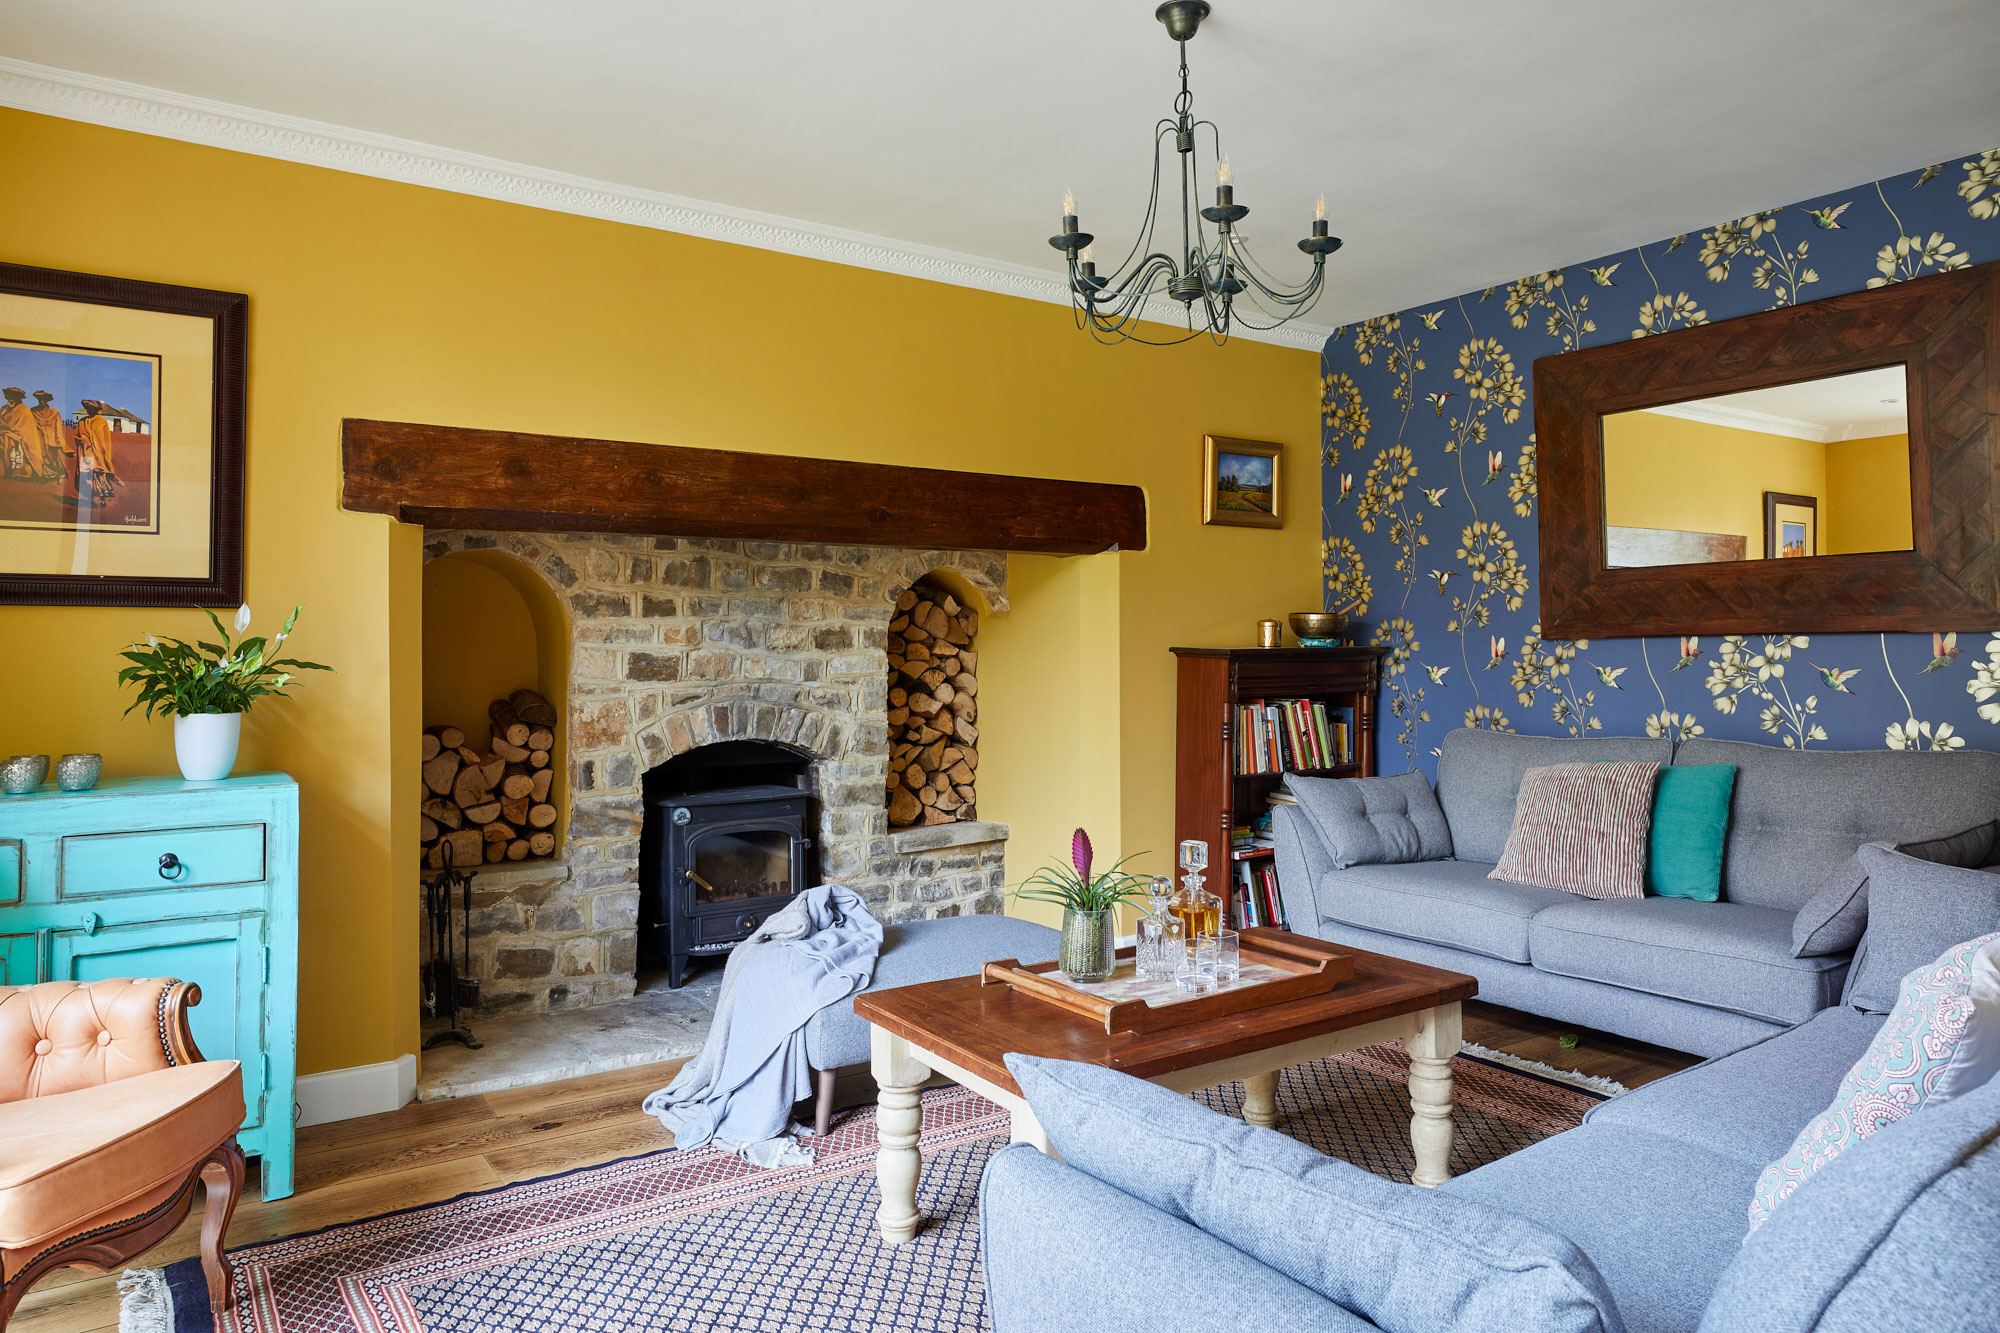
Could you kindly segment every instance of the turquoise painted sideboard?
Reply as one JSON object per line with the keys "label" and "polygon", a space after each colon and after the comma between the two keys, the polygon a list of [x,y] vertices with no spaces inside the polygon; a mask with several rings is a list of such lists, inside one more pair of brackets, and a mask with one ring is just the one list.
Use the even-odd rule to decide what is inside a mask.
{"label": "turquoise painted sideboard", "polygon": [[261,1157],[261,1193],[267,1201],[292,1194],[298,926],[297,867],[297,785],[284,774],[256,774],[207,783],[164,778],[108,779],[91,792],[65,793],[51,785],[21,796],[0,796],[0,984],[127,977],[173,977],[199,984],[202,1002],[189,1013],[192,1032],[204,1056],[241,1060],[247,1115],[238,1141],[248,1154]]}

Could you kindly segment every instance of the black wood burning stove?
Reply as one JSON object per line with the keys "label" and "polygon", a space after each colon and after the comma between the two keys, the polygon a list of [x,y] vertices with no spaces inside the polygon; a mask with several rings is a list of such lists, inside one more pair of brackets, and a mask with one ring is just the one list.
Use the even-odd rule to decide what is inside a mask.
{"label": "black wood burning stove", "polygon": [[782,747],[754,741],[737,741],[697,748],[650,771],[644,778],[644,818],[641,841],[641,965],[665,966],[670,988],[683,985],[691,957],[725,953],[756,930],[764,920],[813,883],[810,797],[804,787],[809,761]]}

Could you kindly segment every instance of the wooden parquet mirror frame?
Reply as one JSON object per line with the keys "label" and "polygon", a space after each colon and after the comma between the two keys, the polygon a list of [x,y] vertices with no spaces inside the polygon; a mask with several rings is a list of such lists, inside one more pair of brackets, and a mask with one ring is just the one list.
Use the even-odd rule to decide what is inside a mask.
{"label": "wooden parquet mirror frame", "polygon": [[[2000,514],[1996,514],[1997,417],[2000,408],[2000,262],[1701,326],[1542,358],[1534,363],[1534,410],[1540,461],[1539,527],[1542,634],[1553,639],[1695,634],[1978,630],[2000,628]],[[1893,365],[1907,366],[1914,550],[1615,570],[1607,567],[1601,418],[1609,414]]]}

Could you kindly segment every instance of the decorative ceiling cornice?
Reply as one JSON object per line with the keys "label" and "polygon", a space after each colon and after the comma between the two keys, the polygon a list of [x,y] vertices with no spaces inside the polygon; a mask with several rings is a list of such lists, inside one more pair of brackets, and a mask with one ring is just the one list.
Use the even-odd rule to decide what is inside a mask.
{"label": "decorative ceiling cornice", "polygon": [[[0,106],[356,174],[709,239],[1055,304],[1071,303],[1059,274],[795,219],[610,183],[456,150],[12,59],[0,56]],[[1234,336],[1319,352],[1332,328],[1288,326],[1268,332],[1238,329]],[[1178,305],[1162,301],[1148,310],[1163,323],[1181,323]]]}

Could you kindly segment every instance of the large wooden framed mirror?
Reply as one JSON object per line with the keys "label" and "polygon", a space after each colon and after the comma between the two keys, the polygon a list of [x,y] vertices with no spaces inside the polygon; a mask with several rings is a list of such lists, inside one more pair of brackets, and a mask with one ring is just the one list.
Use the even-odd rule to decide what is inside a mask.
{"label": "large wooden framed mirror", "polygon": [[1552,638],[1715,633],[1970,630],[2000,628],[2000,525],[1995,467],[2000,467],[2000,262],[1655,336],[1542,358],[1533,367],[1539,460],[1542,634]]}

